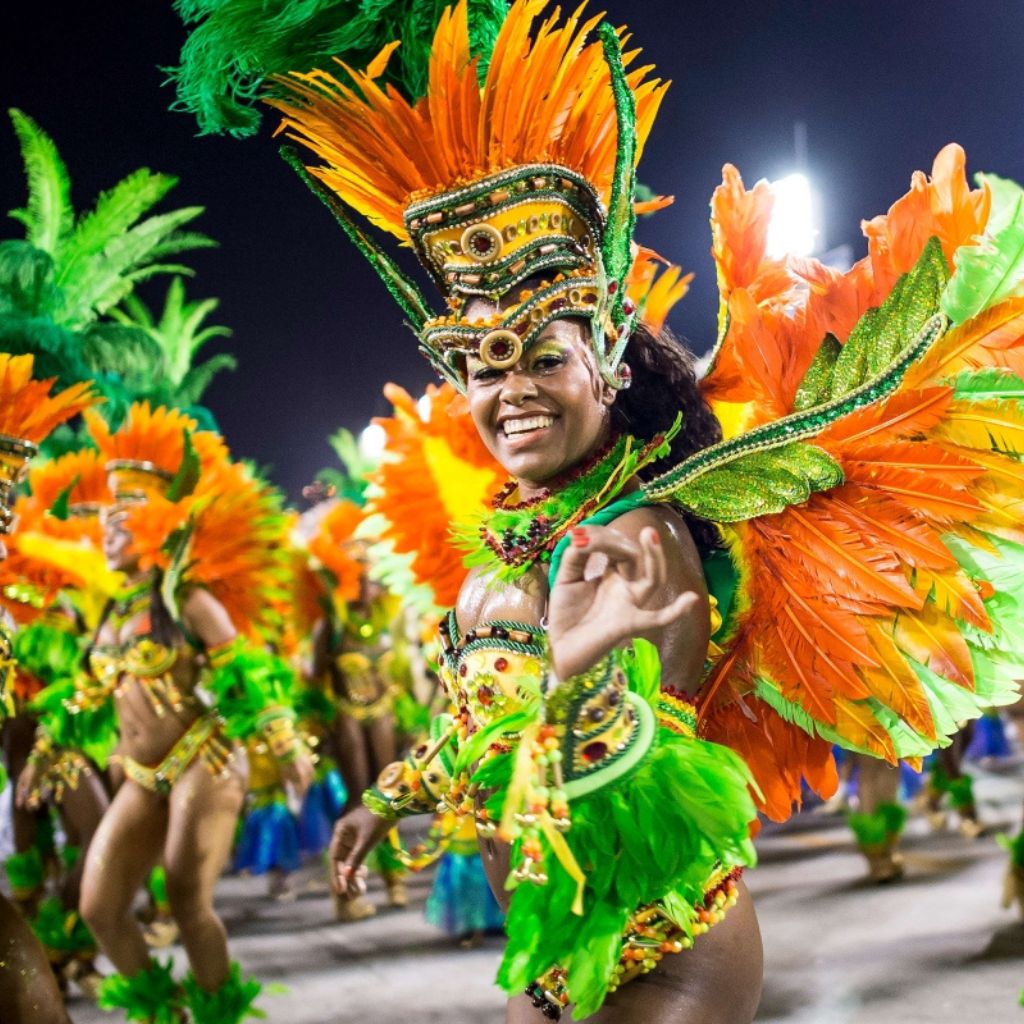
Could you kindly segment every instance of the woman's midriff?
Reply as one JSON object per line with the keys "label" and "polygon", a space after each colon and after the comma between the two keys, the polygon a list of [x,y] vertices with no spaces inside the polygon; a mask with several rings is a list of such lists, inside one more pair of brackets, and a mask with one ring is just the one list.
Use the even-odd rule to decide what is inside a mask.
{"label": "woman's midriff", "polygon": [[173,673],[167,681],[170,685],[164,685],[164,679],[121,677],[114,694],[121,739],[119,752],[144,765],[155,765],[161,762],[204,711],[202,704],[194,694],[190,670]]}

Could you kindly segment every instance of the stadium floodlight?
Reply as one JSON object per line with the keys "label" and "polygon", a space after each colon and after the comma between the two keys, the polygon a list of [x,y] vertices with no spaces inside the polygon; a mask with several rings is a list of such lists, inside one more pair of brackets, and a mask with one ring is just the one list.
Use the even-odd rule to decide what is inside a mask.
{"label": "stadium floodlight", "polygon": [[361,431],[358,440],[359,451],[365,458],[376,459],[381,456],[386,446],[387,438],[385,429],[378,424],[370,424]]}
{"label": "stadium floodlight", "polygon": [[774,200],[774,204],[767,235],[767,255],[771,258],[778,258],[788,254],[798,256],[808,256],[814,253],[819,244],[819,233],[815,221],[815,198],[808,178],[803,173],[793,173],[771,184]]}

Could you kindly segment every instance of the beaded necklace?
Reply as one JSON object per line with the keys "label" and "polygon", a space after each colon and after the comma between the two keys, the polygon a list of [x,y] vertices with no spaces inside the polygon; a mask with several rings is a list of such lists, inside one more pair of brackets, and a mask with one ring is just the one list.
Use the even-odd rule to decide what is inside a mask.
{"label": "beaded necklace", "polygon": [[639,470],[668,454],[670,442],[681,427],[681,418],[669,430],[644,444],[631,435],[621,435],[554,488],[542,492],[529,502],[515,502],[519,484],[511,479],[493,499],[491,511],[454,528],[456,543],[467,552],[465,564],[470,567],[483,566],[502,582],[509,582],[521,576],[535,563],[548,563],[560,541],[572,528],[613,502]]}

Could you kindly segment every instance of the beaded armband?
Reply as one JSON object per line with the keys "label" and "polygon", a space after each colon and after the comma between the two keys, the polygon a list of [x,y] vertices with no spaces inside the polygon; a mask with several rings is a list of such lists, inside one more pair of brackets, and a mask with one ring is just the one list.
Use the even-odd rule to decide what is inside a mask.
{"label": "beaded armband", "polygon": [[401,761],[394,762],[383,769],[373,786],[362,794],[363,805],[381,818],[396,818],[423,813],[432,813],[449,809],[446,801],[453,789],[454,761],[454,742],[463,723],[446,715],[440,715],[432,721],[430,740],[418,745]]}
{"label": "beaded armband", "polygon": [[280,761],[293,761],[298,755],[301,741],[295,730],[295,713],[291,708],[270,707],[258,717],[259,728],[265,739],[272,755]]}

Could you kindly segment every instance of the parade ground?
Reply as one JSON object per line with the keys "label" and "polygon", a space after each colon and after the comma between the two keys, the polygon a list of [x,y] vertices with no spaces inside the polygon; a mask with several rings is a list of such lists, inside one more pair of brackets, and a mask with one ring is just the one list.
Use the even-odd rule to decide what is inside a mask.
{"label": "parade ground", "polygon": [[[999,772],[975,768],[981,814],[991,830],[973,841],[953,830],[934,833],[921,815],[911,817],[904,842],[906,877],[898,884],[876,887],[863,882],[864,864],[840,815],[805,812],[783,827],[766,826],[758,842],[761,864],[746,877],[757,904],[765,946],[765,985],[758,1023],[769,1024],[1005,1024],[1024,1019],[1018,996],[1024,985],[1024,926],[1017,911],[999,908],[1007,854],[996,845],[995,832],[1018,829],[1024,789],[1018,766],[1005,766]],[[423,904],[431,883],[430,872],[411,878],[409,907],[354,924],[335,924],[321,871],[312,865],[295,877],[296,898],[282,902],[266,898],[266,879],[225,877],[216,899],[229,931],[231,948],[246,970],[285,990],[262,999],[270,1024],[498,1024],[503,1020],[503,999],[492,983],[502,946],[500,937],[487,938],[480,948],[465,950],[423,920]],[[70,1004],[74,1024],[102,1024],[113,1019],[78,998]],[[382,904],[384,889],[374,882],[370,896]],[[184,971],[182,950],[170,950]]]}

